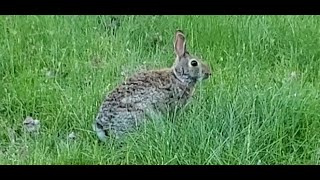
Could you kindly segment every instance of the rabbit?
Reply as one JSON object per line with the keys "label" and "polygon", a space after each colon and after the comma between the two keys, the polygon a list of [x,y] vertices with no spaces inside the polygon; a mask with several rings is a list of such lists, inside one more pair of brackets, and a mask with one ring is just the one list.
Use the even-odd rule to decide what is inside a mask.
{"label": "rabbit", "polygon": [[106,141],[106,139],[112,135],[117,138],[123,137],[124,135],[137,129],[141,124],[145,123],[152,114],[160,115],[164,115],[173,110],[179,110],[187,104],[192,96],[197,82],[208,79],[212,74],[211,68],[200,59],[192,55],[187,51],[186,44],[186,38],[182,30],[176,30],[175,34],[174,49],[176,57],[172,67],[163,69],[138,72],[127,79],[106,96],[92,125],[96,134],[101,141]]}

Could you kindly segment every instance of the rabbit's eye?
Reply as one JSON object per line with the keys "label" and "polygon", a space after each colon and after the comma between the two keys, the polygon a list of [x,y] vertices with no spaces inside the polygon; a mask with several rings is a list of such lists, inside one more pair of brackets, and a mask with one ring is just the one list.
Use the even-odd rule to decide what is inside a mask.
{"label": "rabbit's eye", "polygon": [[190,64],[192,65],[190,66],[197,66],[198,64],[199,63],[195,60],[192,60]]}

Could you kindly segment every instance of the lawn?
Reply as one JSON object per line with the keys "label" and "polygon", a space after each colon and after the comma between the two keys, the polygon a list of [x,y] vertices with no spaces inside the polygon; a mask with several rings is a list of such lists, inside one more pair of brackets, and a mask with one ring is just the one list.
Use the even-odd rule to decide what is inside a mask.
{"label": "lawn", "polygon": [[[320,109],[319,96],[320,80],[319,76],[320,58],[320,17],[316,16],[115,16],[116,20],[109,16],[0,16],[0,121],[0,164],[191,164],[320,164]],[[208,80],[198,84],[195,96],[192,101],[179,116],[166,118],[158,124],[150,123],[127,138],[122,146],[114,141],[103,143],[99,142],[91,126],[104,96],[121,82],[125,77],[141,69],[170,67],[174,61],[173,42],[175,29],[182,29],[186,35],[190,52],[203,58],[213,68],[213,76]],[[38,133],[27,132],[23,122],[28,116],[40,121],[40,128]]]}

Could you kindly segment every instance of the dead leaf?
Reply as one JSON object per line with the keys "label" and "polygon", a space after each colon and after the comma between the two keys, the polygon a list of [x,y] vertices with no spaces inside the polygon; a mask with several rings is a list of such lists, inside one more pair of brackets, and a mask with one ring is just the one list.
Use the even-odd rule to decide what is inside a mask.
{"label": "dead leaf", "polygon": [[32,119],[34,118],[28,116],[23,122],[24,127],[27,131],[27,132],[31,133],[35,133],[39,132],[40,126],[40,121],[36,119]]}

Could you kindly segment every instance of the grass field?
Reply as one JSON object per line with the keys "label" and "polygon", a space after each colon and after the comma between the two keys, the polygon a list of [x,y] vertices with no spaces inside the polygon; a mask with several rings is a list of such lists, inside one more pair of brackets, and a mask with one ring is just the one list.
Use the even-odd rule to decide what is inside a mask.
{"label": "grass field", "polygon": [[[320,17],[316,16],[119,16],[112,24],[109,16],[0,16],[0,23],[0,122],[0,164],[320,164],[320,105],[319,101],[320,33]],[[91,126],[105,94],[116,86],[127,75],[141,68],[158,68],[171,66],[174,60],[173,45],[173,35],[177,28],[182,29],[186,34],[190,51],[206,60],[213,70],[213,78],[198,85],[195,98],[186,110],[172,121],[164,121],[158,125],[147,124],[147,128],[128,137],[124,146],[120,148],[116,143],[100,144]],[[23,121],[28,116],[38,119],[41,125],[39,134],[30,134],[23,129]],[[76,138],[71,139],[67,136],[73,132]]]}

